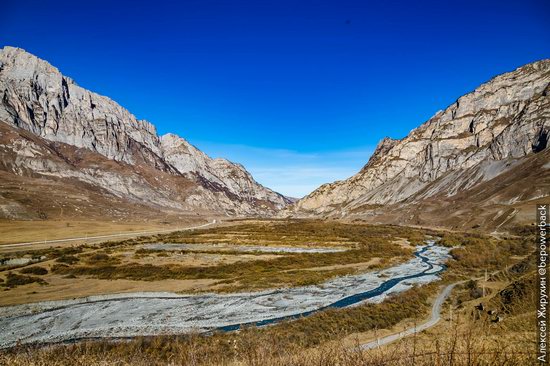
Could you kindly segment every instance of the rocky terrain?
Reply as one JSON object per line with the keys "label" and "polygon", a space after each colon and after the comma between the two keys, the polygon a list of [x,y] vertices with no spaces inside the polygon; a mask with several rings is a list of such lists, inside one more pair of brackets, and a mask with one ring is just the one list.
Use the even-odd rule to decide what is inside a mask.
{"label": "rocky terrain", "polygon": [[232,215],[261,215],[270,214],[284,207],[290,200],[256,182],[243,166],[221,159],[212,159],[182,138],[172,134],[159,137],[153,124],[137,119],[128,111],[110,99],[82,88],[50,64],[18,48],[4,47],[0,52],[0,185],[0,218],[42,218],[54,216],[59,210],[79,216],[87,208],[101,211],[101,215],[120,216],[141,210],[208,212]]}
{"label": "rocky terrain", "polygon": [[458,227],[484,227],[496,229],[502,226],[517,222],[531,221],[533,203],[550,195],[550,159],[547,149],[550,126],[550,60],[542,60],[519,68],[514,71],[496,77],[459,99],[445,110],[439,112],[403,139],[383,138],[368,162],[359,173],[346,180],[323,185],[287,210],[285,214],[304,216],[311,215],[333,217],[362,218],[370,221]]}

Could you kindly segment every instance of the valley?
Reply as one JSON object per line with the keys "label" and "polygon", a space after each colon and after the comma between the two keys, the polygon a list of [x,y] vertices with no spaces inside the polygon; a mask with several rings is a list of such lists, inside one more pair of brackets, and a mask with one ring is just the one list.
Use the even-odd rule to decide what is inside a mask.
{"label": "valley", "polygon": [[[87,346],[88,352],[100,344],[114,351],[122,346],[104,344],[101,339],[125,339],[129,347],[136,347],[139,342],[150,349],[156,341],[179,347],[168,351],[155,351],[154,357],[167,357],[174,352],[189,352],[193,349],[216,353],[218,357],[235,357],[230,349],[223,350],[214,345],[227,339],[248,343],[252,350],[264,347],[260,339],[269,336],[272,347],[278,347],[274,340],[286,333],[291,334],[293,352],[309,354],[315,345],[345,354],[359,341],[367,355],[378,346],[380,336],[409,329],[409,335],[426,343],[424,332],[434,333],[453,325],[448,320],[448,309],[452,308],[456,318],[469,319],[478,301],[494,302],[493,298],[508,284],[529,274],[531,269],[522,265],[530,252],[528,239],[511,236],[500,240],[486,235],[401,227],[313,220],[249,220],[226,223],[221,227],[203,228],[131,239],[34,251],[13,251],[11,257],[43,255],[40,262],[2,270],[4,293],[21,304],[0,307],[1,340],[2,346],[37,342],[36,355],[45,355],[50,351],[39,344],[68,341],[77,344],[56,346],[58,352],[67,347],[75,351]],[[414,324],[429,316],[433,302],[444,286],[459,282],[449,299],[439,309],[443,319],[421,334],[413,335]],[[10,282],[10,274],[40,279],[32,284]],[[147,248],[153,242],[172,246],[186,244],[193,246],[168,250]],[[280,246],[297,251],[241,251],[242,247],[275,249]],[[261,358],[270,363],[281,356],[273,348]],[[302,248],[320,249],[339,248],[339,251],[297,252]],[[342,263],[373,263],[365,267],[337,267]],[[388,350],[411,341],[405,336],[401,341],[388,343]],[[469,327],[472,319],[460,325],[461,331]],[[3,357],[22,357],[8,351]],[[481,286],[480,277],[486,290],[484,294],[478,292]],[[210,334],[205,338],[196,338],[202,331]],[[483,281],[484,270],[489,270],[490,277]],[[321,328],[323,333],[311,333],[316,326]],[[380,311],[376,317],[361,315]],[[488,330],[492,337],[498,329]],[[479,252],[480,245],[489,249]]]}
{"label": "valley", "polygon": [[[531,323],[536,299],[534,256],[535,228],[533,221],[535,205],[545,203],[550,195],[550,152],[547,147],[550,134],[550,59],[537,60],[491,78],[437,113],[402,138],[383,138],[358,173],[346,179],[324,184],[298,200],[261,185],[244,166],[221,157],[211,157],[180,136],[170,132],[159,134],[154,124],[139,118],[111,99],[84,88],[49,63],[20,48],[6,46],[0,49],[0,291],[0,365],[67,365],[80,364],[228,366],[439,365],[532,365],[536,335]],[[275,154],[293,160],[294,152],[279,149]],[[261,177],[267,171],[254,167]]]}

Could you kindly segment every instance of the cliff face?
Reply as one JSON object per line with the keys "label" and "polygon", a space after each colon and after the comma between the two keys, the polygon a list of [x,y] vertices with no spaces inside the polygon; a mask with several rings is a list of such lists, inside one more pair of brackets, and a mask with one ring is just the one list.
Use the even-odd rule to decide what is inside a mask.
{"label": "cliff face", "polygon": [[107,158],[132,164],[140,160],[133,148],[142,147],[146,153],[144,157],[150,164],[159,161],[162,154],[155,127],[147,121],[137,120],[132,114],[109,98],[91,92],[77,85],[69,78],[64,76],[52,65],[19,48],[5,47],[0,52],[0,93],[1,100],[0,119],[14,126],[22,128],[48,140],[66,143],[77,147],[86,148],[99,153]]}
{"label": "cliff face", "polygon": [[[91,92],[81,87],[50,64],[18,48],[4,47],[0,52],[0,122],[10,126],[11,139],[5,139],[2,159],[4,168],[15,174],[40,175],[51,177],[76,179],[101,188],[119,197],[146,202],[156,205],[189,210],[196,208],[234,214],[265,214],[282,208],[289,202],[285,197],[258,184],[243,167],[223,159],[212,159],[176,135],[157,136],[155,127],[149,122],[137,119],[128,111],[109,98]],[[55,154],[42,154],[26,159],[23,151],[40,151],[31,145],[52,147],[51,142],[60,146],[64,144],[100,155],[93,174],[56,162],[53,155],[63,155],[53,147]],[[177,194],[156,180],[147,179],[143,169],[181,181],[186,190]],[[28,131],[43,141],[12,137],[18,131]],[[124,167],[115,172],[112,168],[111,160],[118,167]],[[89,153],[80,154],[92,158]],[[72,160],[66,156],[65,162]]]}
{"label": "cliff face", "polygon": [[[441,111],[401,140],[385,139],[381,141],[372,157],[361,171],[347,180],[324,185],[297,203],[293,209],[295,213],[343,216],[359,213],[394,204],[411,204],[437,197],[451,197],[497,177],[518,164],[525,158],[543,151],[547,147],[550,124],[550,60],[543,60],[519,68],[512,72],[500,75],[459,99],[445,110]],[[525,201],[541,193],[533,192],[517,199]]]}

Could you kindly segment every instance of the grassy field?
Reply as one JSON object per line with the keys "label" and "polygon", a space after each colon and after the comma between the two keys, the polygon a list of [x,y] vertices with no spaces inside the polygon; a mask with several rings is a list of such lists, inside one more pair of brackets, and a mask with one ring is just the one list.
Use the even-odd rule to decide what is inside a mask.
{"label": "grassy field", "polygon": [[182,220],[159,221],[134,222],[77,221],[67,220],[22,221],[0,220],[0,250],[2,250],[2,244],[7,244],[62,239],[78,237],[95,236],[146,231],[151,231],[182,228],[193,224],[207,222],[207,220],[186,218]]}

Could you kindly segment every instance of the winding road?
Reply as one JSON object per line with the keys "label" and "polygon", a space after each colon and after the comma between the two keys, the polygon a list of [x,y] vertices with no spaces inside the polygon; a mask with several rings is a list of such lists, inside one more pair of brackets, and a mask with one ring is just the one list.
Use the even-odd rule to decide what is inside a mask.
{"label": "winding road", "polygon": [[419,333],[436,325],[440,321],[442,306],[444,302],[450,294],[453,288],[462,281],[445,286],[433,303],[430,319],[419,325],[407,329],[401,332],[392,334],[368,343],[361,345],[359,349],[366,350],[373,349],[393,342],[415,333]]}

